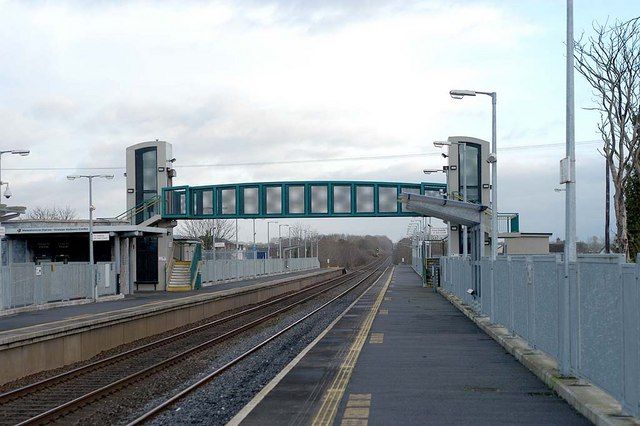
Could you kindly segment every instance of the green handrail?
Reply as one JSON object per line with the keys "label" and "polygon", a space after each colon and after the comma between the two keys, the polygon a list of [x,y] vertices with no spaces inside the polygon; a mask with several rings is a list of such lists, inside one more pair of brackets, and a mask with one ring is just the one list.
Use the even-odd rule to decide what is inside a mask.
{"label": "green handrail", "polygon": [[141,212],[145,211],[150,208],[155,206],[160,203],[161,198],[159,195],[144,201],[120,214],[115,217],[115,219],[120,220],[126,220],[133,223],[133,219]]}
{"label": "green handrail", "polygon": [[201,284],[200,263],[202,256],[202,247],[201,243],[197,243],[192,257],[190,268],[190,280],[192,289],[196,290],[201,288]]}

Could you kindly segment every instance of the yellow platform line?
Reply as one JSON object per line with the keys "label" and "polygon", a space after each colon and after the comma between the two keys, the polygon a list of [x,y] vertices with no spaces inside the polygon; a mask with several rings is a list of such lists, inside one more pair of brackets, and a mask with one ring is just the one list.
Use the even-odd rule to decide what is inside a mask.
{"label": "yellow platform line", "polygon": [[341,366],[337,375],[331,385],[324,394],[322,403],[312,422],[313,426],[328,426],[333,424],[340,401],[341,401],[360,353],[368,335],[377,312],[383,300],[394,272],[395,267],[393,267],[389,276],[367,316],[363,322],[357,335],[348,352]]}

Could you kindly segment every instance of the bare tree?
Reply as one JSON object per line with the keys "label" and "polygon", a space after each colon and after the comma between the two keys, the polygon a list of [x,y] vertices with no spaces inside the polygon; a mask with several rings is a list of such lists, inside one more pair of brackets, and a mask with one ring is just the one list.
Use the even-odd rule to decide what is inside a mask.
{"label": "bare tree", "polygon": [[78,218],[76,210],[69,206],[61,207],[54,206],[50,207],[37,206],[27,211],[26,216],[27,218],[37,220],[58,220],[60,221],[73,220]]}
{"label": "bare tree", "polygon": [[640,171],[640,24],[640,17],[624,22],[615,21],[612,25],[594,23],[593,27],[595,34],[584,41],[580,40],[576,42],[575,58],[577,71],[583,75],[592,88],[596,106],[590,109],[600,112],[600,121],[597,127],[603,139],[603,147],[601,152],[608,164],[614,189],[614,207],[617,227],[616,238],[620,251],[629,256],[629,246],[626,203],[624,192],[625,186],[633,170]]}
{"label": "bare tree", "polygon": [[187,220],[179,222],[177,233],[180,235],[191,238],[201,240],[203,244],[203,249],[208,250],[213,249],[214,245],[214,240],[211,235],[214,235],[215,241],[230,240],[235,237],[235,225],[233,221],[228,219],[203,219],[201,220]]}
{"label": "bare tree", "polygon": [[304,250],[305,242],[309,245],[309,241],[311,241],[311,237],[317,234],[315,231],[312,231],[311,227],[307,225],[303,225],[302,223],[297,223],[290,226],[291,244],[298,247],[295,253],[300,256],[304,257]]}

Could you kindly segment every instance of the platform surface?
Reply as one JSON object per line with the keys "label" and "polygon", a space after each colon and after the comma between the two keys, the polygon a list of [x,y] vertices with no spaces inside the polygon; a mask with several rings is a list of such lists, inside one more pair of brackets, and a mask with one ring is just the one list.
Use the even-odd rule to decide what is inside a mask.
{"label": "platform surface", "polygon": [[341,386],[337,374],[345,371],[345,361],[368,312],[376,308],[373,296],[365,297],[349,311],[251,411],[241,424],[261,424],[268,419],[270,424],[310,424],[330,394],[336,394],[337,407],[334,411],[333,424],[342,425],[494,424],[588,424],[590,423],[563,400],[554,394],[535,376],[439,294],[421,286],[420,278],[407,266],[398,266],[384,296],[372,325],[348,379]]}
{"label": "platform surface", "polygon": [[125,296],[123,299],[102,302],[60,307],[35,311],[26,312],[0,317],[0,333],[23,328],[66,320],[72,318],[88,316],[142,306],[167,300],[174,300],[200,294],[209,294],[226,290],[240,288],[256,284],[269,282],[283,278],[299,276],[320,270],[318,269],[270,275],[257,278],[237,281],[225,282],[205,287],[197,291],[175,292],[156,291],[152,292],[140,292]]}

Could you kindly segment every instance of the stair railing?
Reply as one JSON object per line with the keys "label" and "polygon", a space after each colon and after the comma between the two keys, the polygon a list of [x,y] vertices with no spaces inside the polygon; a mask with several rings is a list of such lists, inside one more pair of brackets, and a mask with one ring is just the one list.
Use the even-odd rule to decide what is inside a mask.
{"label": "stair railing", "polygon": [[192,258],[190,268],[190,278],[191,288],[196,290],[201,288],[201,281],[200,266],[202,255],[202,244],[197,242]]}

